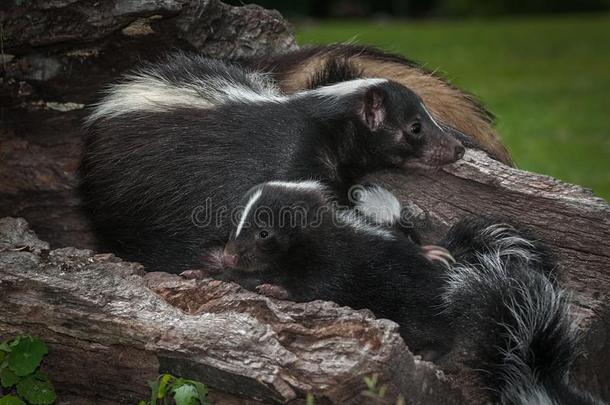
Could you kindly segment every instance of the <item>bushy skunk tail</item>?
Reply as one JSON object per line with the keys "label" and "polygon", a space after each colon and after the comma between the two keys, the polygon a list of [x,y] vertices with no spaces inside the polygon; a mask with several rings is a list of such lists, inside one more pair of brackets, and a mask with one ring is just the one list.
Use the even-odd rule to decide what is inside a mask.
{"label": "bushy skunk tail", "polygon": [[460,222],[451,229],[444,244],[459,262],[450,270],[443,298],[445,309],[453,320],[457,339],[466,351],[474,353],[474,361],[486,386],[492,390],[494,399],[503,404],[595,404],[602,403],[568,385],[569,370],[578,352],[578,333],[569,313],[569,299],[565,292],[558,287],[553,274],[554,262],[546,249],[534,240],[523,236],[513,226],[480,219],[470,219]]}

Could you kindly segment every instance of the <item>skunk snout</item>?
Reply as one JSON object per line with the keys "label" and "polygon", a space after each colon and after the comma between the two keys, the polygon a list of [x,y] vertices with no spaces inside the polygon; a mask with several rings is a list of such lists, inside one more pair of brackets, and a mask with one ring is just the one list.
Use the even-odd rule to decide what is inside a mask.
{"label": "skunk snout", "polygon": [[449,148],[453,148],[451,155],[452,155],[452,160],[448,163],[451,163],[461,159],[465,153],[465,142],[468,143],[471,137],[456,129],[452,127],[442,124],[443,133],[441,135],[441,139],[446,139],[449,143]]}
{"label": "skunk snout", "polygon": [[430,145],[423,155],[423,159],[425,164],[435,167],[439,167],[456,162],[464,156],[465,150],[464,146],[459,141],[448,137],[446,137],[438,143]]}
{"label": "skunk snout", "polygon": [[452,128],[441,128],[440,133],[435,133],[430,142],[432,147],[436,147],[440,165],[449,164],[455,162],[463,157],[465,152],[465,148],[462,143],[456,135]]}
{"label": "skunk snout", "polygon": [[229,241],[225,246],[222,257],[222,262],[225,267],[231,268],[236,267],[239,261],[239,256],[237,253],[235,244],[233,241]]}
{"label": "skunk snout", "polygon": [[224,253],[222,259],[223,265],[227,267],[234,267],[237,265],[238,261],[238,257],[239,256],[230,254]]}
{"label": "skunk snout", "polygon": [[436,133],[431,136],[428,143],[424,148],[423,159],[425,164],[438,167],[455,162],[462,158],[465,153],[465,148],[461,142],[453,136],[453,134],[445,130],[444,132]]}
{"label": "skunk snout", "polygon": [[461,159],[465,153],[465,148],[461,142],[445,132],[440,134],[432,134],[422,146],[416,155],[405,162],[405,167],[420,168],[436,168],[453,163]]}

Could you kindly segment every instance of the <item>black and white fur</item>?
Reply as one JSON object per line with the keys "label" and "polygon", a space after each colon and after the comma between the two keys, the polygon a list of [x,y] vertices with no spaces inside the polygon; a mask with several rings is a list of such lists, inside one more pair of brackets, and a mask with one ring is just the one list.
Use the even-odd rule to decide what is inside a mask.
{"label": "black and white fur", "polygon": [[[358,79],[286,96],[263,74],[220,61],[193,55],[177,54],[159,63],[147,65],[110,87],[106,95],[93,109],[89,117],[81,170],[84,200],[99,236],[124,258],[141,262],[150,270],[177,272],[200,265],[212,247],[225,245],[231,226],[229,218],[243,194],[253,185],[273,179],[286,180],[317,179],[328,185],[339,200],[345,200],[347,189],[366,173],[383,168],[401,168],[411,161],[430,166],[438,166],[458,160],[464,152],[463,146],[441,128],[427,112],[420,99],[406,87],[384,79]],[[193,214],[207,204],[214,223],[200,226],[194,225]]]}
{"label": "black and white fur", "polygon": [[[337,208],[331,203],[329,191],[322,184],[314,182],[270,182],[255,187],[248,192],[242,203],[246,207],[224,250],[224,270],[214,276],[220,279],[238,282],[247,288],[260,291],[266,294],[297,301],[330,300],[356,308],[370,308],[379,316],[397,320],[407,333],[411,347],[420,352],[442,351],[447,348],[443,338],[445,322],[432,322],[436,315],[429,312],[428,307],[442,305],[441,294],[442,262],[437,259],[443,249],[439,247],[437,253],[430,255],[401,232],[392,228],[374,224],[371,220],[352,210]],[[395,285],[395,278],[401,279],[398,285],[408,285],[413,293],[407,294]],[[306,213],[306,219],[291,223],[286,218],[298,218],[301,213]]]}
{"label": "black and white fur", "polygon": [[421,240],[413,222],[413,213],[406,209],[402,208],[400,203],[394,194],[383,188],[376,185],[354,185],[348,192],[349,199],[351,203],[354,213],[361,216],[367,221],[374,225],[392,228],[403,233],[416,243],[421,245]]}
{"label": "black and white fur", "polygon": [[389,79],[408,87],[422,98],[433,115],[439,122],[457,130],[451,132],[460,138],[465,146],[484,150],[492,157],[512,166],[512,159],[493,127],[494,117],[474,96],[454,86],[441,76],[418,63],[369,45],[339,43],[303,47],[292,51],[249,56],[238,61],[243,65],[272,74],[284,92],[291,93],[339,82],[359,78],[376,77]]}
{"label": "black and white fur", "polygon": [[[545,247],[521,234],[513,226],[484,219],[463,220],[452,228],[442,243],[454,256],[458,263],[443,266],[392,226],[400,213],[394,199],[380,189],[373,190],[374,196],[362,201],[376,200],[377,207],[361,206],[359,211],[367,213],[394,212],[374,226],[353,211],[323,209],[328,202],[326,191],[321,185],[296,183],[267,183],[254,188],[245,196],[246,208],[224,251],[225,266],[215,277],[233,281],[271,296],[298,301],[322,299],[357,308],[370,308],[377,316],[391,319],[399,323],[401,335],[412,350],[442,364],[452,359],[470,367],[487,389],[488,399],[505,404],[590,404],[598,402],[568,385],[568,373],[577,351],[578,336],[569,312],[568,298],[555,282],[553,259]],[[282,209],[293,209],[300,207],[311,214],[304,226],[281,226],[255,220],[265,211],[267,219],[279,217]],[[317,212],[325,213],[320,221]]]}
{"label": "black and white fur", "polygon": [[502,404],[600,404],[603,403],[569,385],[569,370],[578,352],[579,334],[569,311],[569,296],[556,284],[554,260],[548,249],[532,238],[523,234],[507,223],[495,223],[489,220],[471,218],[455,225],[441,244],[451,251],[457,262],[448,273],[442,295],[444,312],[448,317],[455,335],[453,352],[458,354],[461,361],[474,367],[484,385],[490,388],[489,395]]}

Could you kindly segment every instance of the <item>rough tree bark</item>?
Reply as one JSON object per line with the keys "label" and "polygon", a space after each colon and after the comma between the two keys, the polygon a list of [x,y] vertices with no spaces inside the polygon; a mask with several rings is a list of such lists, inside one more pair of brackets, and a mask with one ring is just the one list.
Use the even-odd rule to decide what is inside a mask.
{"label": "rough tree bark", "polygon": [[[292,304],[256,296],[229,284],[187,281],[161,274],[144,275],[139,267],[108,256],[71,248],[52,250],[27,232],[23,221],[4,219],[0,224],[0,338],[24,332],[35,333],[48,341],[53,349],[46,362],[64,403],[131,403],[147,394],[145,382],[162,370],[197,378],[210,385],[223,403],[300,402],[309,391],[321,398],[315,403],[361,401],[362,377],[378,372],[391,397],[403,391],[408,403],[444,403],[475,399],[480,394],[457,374],[447,378],[432,365],[413,358],[399,338],[393,323],[328,303]],[[278,13],[252,6],[230,7],[217,1],[195,0],[125,1],[59,0],[26,2],[24,6],[0,9],[1,123],[0,134],[0,216],[24,216],[36,232],[54,248],[70,246],[100,250],[81,211],[75,187],[81,144],[81,126],[85,105],[93,101],[101,88],[140,60],[154,58],[169,49],[195,50],[217,57],[235,57],[268,50],[288,49],[296,46],[290,28]],[[573,292],[574,310],[586,332],[586,350],[573,371],[576,382],[610,400],[610,305],[610,206],[584,189],[543,176],[505,167],[479,152],[469,151],[464,160],[437,172],[381,173],[368,180],[383,183],[421,215],[416,219],[428,242],[437,240],[454,221],[466,214],[488,214],[507,217],[529,228],[558,252],[563,284]]]}
{"label": "rough tree bark", "polygon": [[60,403],[134,403],[147,397],[147,381],[155,378],[160,371],[197,379],[214,389],[213,397],[221,403],[243,403],[243,397],[269,403],[298,403],[311,391],[318,399],[318,403],[363,403],[364,377],[378,373],[383,384],[388,386],[388,396],[395,398],[401,391],[414,403],[459,403],[462,395],[433,365],[414,358],[408,351],[397,332],[397,325],[387,320],[376,320],[369,311],[356,311],[327,302],[300,304],[274,300],[240,289],[237,285],[210,280],[195,281],[164,273],[144,273],[140,265],[121,261],[112,255],[71,248],[48,250],[48,244],[37,239],[23,219],[3,218],[0,224],[0,338],[25,333],[41,336],[51,347],[46,369],[60,392]]}

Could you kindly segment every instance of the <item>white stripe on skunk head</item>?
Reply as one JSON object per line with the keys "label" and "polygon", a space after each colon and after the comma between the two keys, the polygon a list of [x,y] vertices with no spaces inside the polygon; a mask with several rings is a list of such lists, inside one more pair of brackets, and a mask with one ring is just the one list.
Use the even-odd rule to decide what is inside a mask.
{"label": "white stripe on skunk head", "polygon": [[[369,220],[380,219],[394,220],[400,217],[400,204],[394,195],[388,191],[378,186],[361,188],[364,192],[364,199],[363,203],[371,214],[370,218],[365,214]],[[390,231],[374,224],[372,224],[352,209],[336,211],[336,218],[339,223],[338,225],[348,226],[356,231],[389,240],[393,240],[396,237]],[[310,193],[315,192],[328,202],[329,195],[328,190],[322,183],[312,180],[290,182],[282,181],[271,181],[263,184],[263,187],[270,186],[280,187],[292,191],[304,191]],[[391,222],[374,222],[381,225]]]}
{"label": "white stripe on skunk head", "polygon": [[360,186],[356,186],[351,188],[348,192],[350,200],[355,204],[354,209],[366,217],[372,222],[376,224],[390,226],[399,222],[401,218],[401,204],[393,193],[379,186],[370,186],[364,187]]}
{"label": "white stripe on skunk head", "polygon": [[106,92],[106,96],[94,106],[93,112],[88,118],[88,123],[99,119],[116,117],[125,114],[137,112],[166,112],[178,107],[185,107],[209,109],[231,102],[259,103],[264,102],[285,102],[287,98],[282,96],[274,82],[264,74],[251,72],[246,74],[249,84],[237,83],[227,78],[219,76],[193,76],[176,81],[168,79],[153,69],[149,68],[125,77],[124,81],[110,86]]}
{"label": "white stripe on skunk head", "polygon": [[239,236],[248,218],[252,212],[252,210],[263,194],[263,191],[267,191],[265,187],[275,187],[290,191],[303,191],[309,193],[316,192],[325,202],[328,196],[327,193],[327,188],[320,182],[313,180],[305,180],[303,181],[270,181],[254,187],[254,190],[250,196],[242,213],[235,234],[235,239]]}
{"label": "white stripe on skunk head", "polygon": [[329,97],[338,98],[359,92],[366,88],[388,82],[388,79],[374,78],[366,78],[362,79],[357,79],[341,82],[311,90],[300,92],[295,94],[295,98],[301,95],[308,95],[306,96],[315,95],[325,97]]}
{"label": "white stripe on skunk head", "polygon": [[427,108],[424,103],[420,101],[420,103],[422,107],[428,116],[429,118],[438,129],[442,131],[440,132],[446,132],[446,130],[440,125],[439,124],[432,115]]}
{"label": "white stripe on skunk head", "polygon": [[257,201],[260,197],[262,193],[263,189],[261,187],[251,195],[242,213],[236,230],[235,237],[239,236],[242,230],[246,220],[252,208]]}

